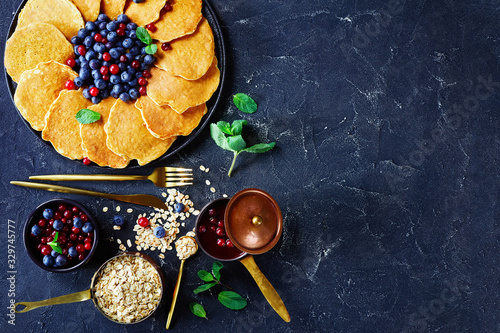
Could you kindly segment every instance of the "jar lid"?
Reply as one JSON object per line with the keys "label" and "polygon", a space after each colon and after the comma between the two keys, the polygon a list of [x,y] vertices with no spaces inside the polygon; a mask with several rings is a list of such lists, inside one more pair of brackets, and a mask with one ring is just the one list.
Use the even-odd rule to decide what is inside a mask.
{"label": "jar lid", "polygon": [[235,194],[230,200],[226,208],[225,215],[225,223],[226,233],[236,247],[245,252],[252,254],[261,254],[271,249],[278,241],[282,232],[283,222],[281,210],[272,196],[260,189],[251,188],[245,189]]}

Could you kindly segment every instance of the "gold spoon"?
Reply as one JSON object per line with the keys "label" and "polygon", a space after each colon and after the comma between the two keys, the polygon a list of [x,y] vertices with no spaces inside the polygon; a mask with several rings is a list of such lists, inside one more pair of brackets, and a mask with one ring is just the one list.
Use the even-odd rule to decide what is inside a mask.
{"label": "gold spoon", "polygon": [[[185,260],[187,259],[196,253],[198,249],[198,245],[193,237],[189,236],[182,236],[176,243],[177,254],[181,260],[181,263],[176,284],[173,295],[170,311],[169,311],[166,325],[166,329],[169,329],[175,306],[179,290]],[[179,250],[182,245],[184,245],[188,251],[180,253]],[[190,248],[187,244],[181,244],[187,242],[191,245]],[[194,248],[192,245],[194,243]]]}

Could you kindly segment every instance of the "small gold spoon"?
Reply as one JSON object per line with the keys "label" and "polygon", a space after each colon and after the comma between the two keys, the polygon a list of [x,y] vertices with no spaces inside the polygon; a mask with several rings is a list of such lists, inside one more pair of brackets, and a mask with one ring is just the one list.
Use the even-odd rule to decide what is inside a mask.
{"label": "small gold spoon", "polygon": [[[166,329],[169,329],[175,306],[179,290],[185,260],[187,259],[196,253],[198,249],[198,245],[193,237],[189,236],[181,236],[176,243],[176,248],[179,259],[181,259],[181,263],[176,284],[173,295],[170,311],[169,311],[166,325]],[[182,245],[187,251],[179,252],[183,249],[179,249]]]}

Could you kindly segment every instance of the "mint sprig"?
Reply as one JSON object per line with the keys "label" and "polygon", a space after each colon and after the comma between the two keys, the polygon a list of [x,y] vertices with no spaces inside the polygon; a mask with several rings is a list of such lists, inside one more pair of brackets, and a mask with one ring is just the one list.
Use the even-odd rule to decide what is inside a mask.
{"label": "mint sprig", "polygon": [[252,113],[256,112],[257,108],[257,105],[255,101],[249,96],[243,93],[238,93],[233,96],[233,101],[237,108],[241,111],[247,113]]}
{"label": "mint sprig", "polygon": [[88,124],[93,123],[101,119],[101,114],[98,112],[88,109],[80,109],[76,114],[76,119],[79,123],[84,124]]}
{"label": "mint sprig", "polygon": [[51,248],[57,252],[57,253],[62,254],[62,248],[60,247],[60,243],[58,242],[57,241],[59,233],[57,231],[54,238],[51,242],[47,243],[47,244],[51,246]]}
{"label": "mint sprig", "polygon": [[254,153],[262,153],[270,150],[275,146],[275,142],[267,143],[260,143],[246,148],[246,143],[241,134],[242,132],[243,126],[247,124],[247,120],[236,120],[230,125],[229,123],[222,121],[210,124],[210,132],[212,138],[218,146],[226,150],[232,151],[234,155],[231,166],[227,175],[230,177],[235,164],[235,162],[239,154],[243,152]]}
{"label": "mint sprig", "polygon": [[153,44],[153,42],[152,38],[147,30],[143,27],[137,27],[136,31],[136,35],[139,40],[143,43],[146,44],[145,52],[148,54],[152,55],[156,53],[158,48],[156,44]]}

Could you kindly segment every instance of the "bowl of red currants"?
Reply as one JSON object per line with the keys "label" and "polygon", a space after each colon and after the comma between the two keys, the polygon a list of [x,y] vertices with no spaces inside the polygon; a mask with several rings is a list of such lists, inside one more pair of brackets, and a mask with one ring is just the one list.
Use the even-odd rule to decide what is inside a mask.
{"label": "bowl of red currants", "polygon": [[30,215],[24,228],[24,239],[26,251],[35,264],[46,270],[53,272],[66,272],[74,270],[82,266],[90,260],[97,246],[99,232],[97,223],[86,208],[72,200],[59,198],[47,201],[38,206]]}

